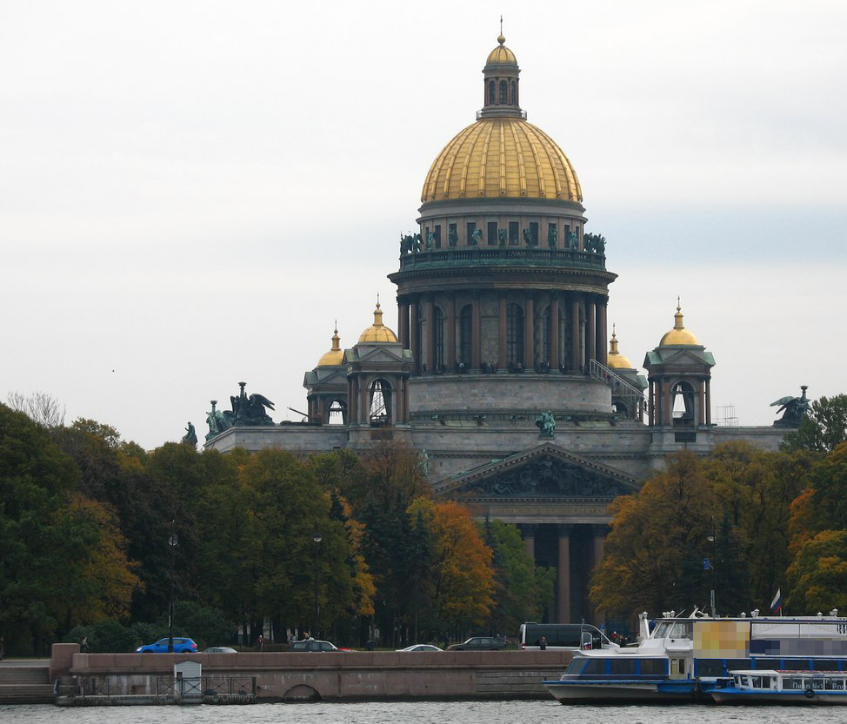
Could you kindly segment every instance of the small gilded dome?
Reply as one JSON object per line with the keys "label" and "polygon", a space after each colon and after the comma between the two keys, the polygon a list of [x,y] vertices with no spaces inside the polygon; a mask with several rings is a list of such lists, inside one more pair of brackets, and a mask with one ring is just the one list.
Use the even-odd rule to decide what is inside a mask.
{"label": "small gilded dome", "polygon": [[363,331],[358,340],[359,343],[367,343],[380,342],[397,343],[397,338],[394,332],[383,324],[382,319],[383,313],[378,300],[374,312],[374,321],[372,326]]}
{"label": "small gilded dome", "polygon": [[663,335],[658,346],[681,345],[700,345],[695,335],[683,326],[683,315],[678,301],[677,310],[675,316],[675,324],[673,328]]}
{"label": "small gilded dome", "polygon": [[582,192],[575,170],[559,146],[543,130],[519,117],[482,118],[464,129],[451,140],[437,156],[428,173],[422,191],[421,202],[427,202],[447,199],[474,198],[535,198],[582,202]]}
{"label": "small gilded dome", "polygon": [[626,369],[624,370],[634,369],[629,359],[619,353],[618,348],[618,341],[616,337],[615,327],[613,324],[613,333],[610,342],[610,349],[607,362],[610,369]]}
{"label": "small gilded dome", "polygon": [[343,352],[339,345],[340,339],[336,325],[332,339],[332,345],[331,350],[325,353],[318,362],[318,367],[329,366],[341,366],[343,359]]}
{"label": "small gilded dome", "polygon": [[513,52],[504,45],[505,41],[505,37],[501,34],[497,39],[499,44],[489,55],[486,62],[486,65],[493,64],[512,64],[517,65],[516,57]]}

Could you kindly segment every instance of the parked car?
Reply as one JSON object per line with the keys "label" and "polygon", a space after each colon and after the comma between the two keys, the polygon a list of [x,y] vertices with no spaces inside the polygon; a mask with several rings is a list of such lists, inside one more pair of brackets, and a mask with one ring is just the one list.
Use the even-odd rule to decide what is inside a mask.
{"label": "parked car", "polygon": [[204,650],[202,653],[238,653],[237,650],[231,647],[223,646],[217,647],[210,647]]}
{"label": "parked car", "polygon": [[296,641],[292,642],[289,647],[289,652],[336,652],[350,650],[348,649],[340,649],[330,642],[321,640],[307,639],[309,640]]}
{"label": "parked car", "polygon": [[[190,638],[178,637],[173,637],[173,653],[196,653],[198,648],[196,643]],[[168,653],[169,638],[164,638],[152,644],[140,646],[135,652],[142,653]]]}
{"label": "parked car", "polygon": [[447,651],[466,651],[501,650],[505,648],[505,642],[495,637],[472,637],[462,643],[455,644],[448,647]]}
{"label": "parked car", "polygon": [[434,645],[424,644],[417,644],[401,649],[395,651],[402,652],[418,652],[422,651],[431,652],[439,652],[444,650]]}

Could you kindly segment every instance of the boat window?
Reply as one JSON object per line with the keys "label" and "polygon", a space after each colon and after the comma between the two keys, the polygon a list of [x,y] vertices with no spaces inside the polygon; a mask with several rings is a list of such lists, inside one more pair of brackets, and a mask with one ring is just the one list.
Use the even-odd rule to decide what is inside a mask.
{"label": "boat window", "polygon": [[567,669],[565,673],[571,675],[580,673],[584,664],[585,664],[585,659],[581,658],[574,658],[571,662]]}
{"label": "boat window", "polygon": [[824,688],[823,685],[824,681],[823,678],[815,678],[810,680],[810,684],[812,688],[816,690],[820,690]]}
{"label": "boat window", "polygon": [[814,659],[812,663],[812,669],[819,671],[838,671],[838,660]]}
{"label": "boat window", "polygon": [[698,675],[700,676],[713,677],[722,676],[724,671],[723,664],[723,660],[719,659],[700,659],[698,662]]}
{"label": "boat window", "polygon": [[607,659],[591,659],[583,670],[582,674],[606,674],[606,665]]}
{"label": "boat window", "polygon": [[673,639],[692,639],[693,635],[693,624],[689,622],[678,622],[673,625],[669,637]]}
{"label": "boat window", "polygon": [[732,670],[748,670],[752,668],[750,659],[726,659],[726,671],[728,672]]}
{"label": "boat window", "polygon": [[783,689],[788,690],[797,690],[803,688],[803,683],[801,678],[797,677],[784,677],[783,680]]}
{"label": "boat window", "polygon": [[752,686],[755,688],[764,688],[763,683],[763,677],[759,676],[753,676],[749,678],[751,678],[752,682]]}
{"label": "boat window", "polygon": [[636,660],[632,659],[611,659],[611,674],[616,675],[634,675],[636,672]]}
{"label": "boat window", "polygon": [[642,659],[640,662],[640,674],[645,675],[666,675],[667,671],[666,663],[664,659]]}
{"label": "boat window", "polygon": [[670,629],[672,624],[668,622],[665,622],[658,624],[653,635],[653,638],[659,639],[667,637],[669,629]]}

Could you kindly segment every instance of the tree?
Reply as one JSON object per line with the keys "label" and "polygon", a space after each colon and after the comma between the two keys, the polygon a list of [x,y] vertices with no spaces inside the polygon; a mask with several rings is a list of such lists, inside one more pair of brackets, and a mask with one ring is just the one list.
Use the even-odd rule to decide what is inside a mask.
{"label": "tree", "polygon": [[641,611],[683,610],[704,601],[703,591],[708,589],[708,581],[704,575],[693,577],[694,561],[708,557],[708,536],[712,529],[712,516],[718,508],[716,498],[707,481],[701,461],[692,453],[685,451],[668,456],[665,467],[649,478],[638,494],[618,497],[609,507],[612,517],[611,530],[606,540],[604,559],[594,575],[590,598],[595,607],[614,613],[631,614]]}
{"label": "tree", "polygon": [[25,414],[36,423],[48,428],[59,427],[64,424],[65,413],[66,407],[49,394],[37,391],[28,395],[15,391],[8,394],[8,405],[14,410]]}
{"label": "tree", "polygon": [[484,526],[485,542],[493,550],[494,586],[494,602],[489,626],[493,632],[502,633],[518,630],[521,623],[538,619],[546,606],[552,605],[554,598],[553,583],[555,579],[555,571],[541,566],[536,567],[532,558],[528,555],[520,533],[517,527],[498,520],[486,521]]}
{"label": "tree", "polygon": [[484,543],[468,509],[453,501],[436,503],[427,498],[418,498],[412,505],[409,512],[415,518],[420,510],[422,517],[430,527],[432,543],[433,559],[431,578],[431,599],[434,618],[439,625],[464,630],[482,625],[490,613],[494,583],[494,574],[491,564],[492,552]]}
{"label": "tree", "polygon": [[796,450],[800,449],[822,454],[828,453],[847,440],[847,395],[839,394],[829,398],[823,396],[818,400],[812,402],[810,412],[803,417],[798,428],[785,435],[782,445],[784,450]]}

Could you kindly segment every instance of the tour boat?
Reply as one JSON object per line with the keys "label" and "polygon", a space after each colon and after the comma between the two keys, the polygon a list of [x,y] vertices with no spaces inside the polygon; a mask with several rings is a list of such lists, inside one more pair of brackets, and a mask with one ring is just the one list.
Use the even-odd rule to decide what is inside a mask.
{"label": "tour boat", "polygon": [[767,670],[753,669],[751,670],[733,670],[731,682],[724,686],[711,689],[710,693],[715,702],[722,704],[788,704],[795,705],[830,704],[847,705],[847,671],[825,671]]}
{"label": "tour boat", "polygon": [[577,651],[561,679],[542,682],[550,693],[562,703],[656,702],[708,700],[712,690],[729,682],[732,670],[788,670],[814,672],[847,670],[847,619],[838,617],[835,610],[829,616],[799,617],[760,617],[755,610],[750,617],[726,618],[711,618],[695,610],[691,616],[683,618],[670,611],[651,627],[646,613],[640,615],[639,645]]}

